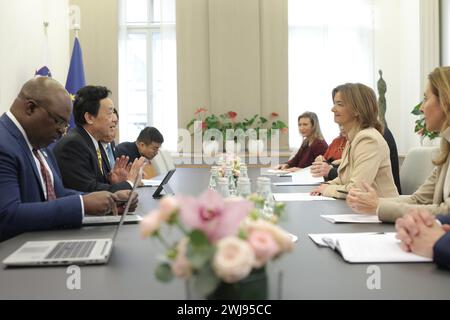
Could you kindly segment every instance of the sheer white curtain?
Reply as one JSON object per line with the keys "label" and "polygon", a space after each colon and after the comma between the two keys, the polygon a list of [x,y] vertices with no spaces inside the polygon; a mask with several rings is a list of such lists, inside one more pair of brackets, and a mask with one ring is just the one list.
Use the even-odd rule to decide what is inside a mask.
{"label": "sheer white curtain", "polygon": [[[153,77],[156,81],[153,90],[153,116],[154,126],[158,128],[163,133],[165,141],[163,148],[172,151],[177,151],[178,129],[177,92],[176,36],[175,17],[175,0],[159,0],[154,2],[160,4],[155,6],[155,11],[156,21],[159,20],[160,34],[160,39],[156,43],[156,48],[154,48],[153,73]],[[161,19],[156,19],[158,14]]]}
{"label": "sheer white curtain", "polygon": [[176,37],[175,31],[175,0],[119,0],[119,88],[120,122],[120,141],[134,141],[144,126],[156,126],[164,136],[165,141],[163,148],[170,150],[176,150],[178,134],[177,103]]}
{"label": "sheer white curtain", "polygon": [[374,50],[373,46],[374,18],[374,8],[373,0],[314,0],[289,0],[288,20],[289,24],[289,147],[298,148],[301,142],[297,127],[297,117],[305,111],[312,111],[318,114],[321,128],[327,142],[330,143],[339,133],[338,126],[333,122],[331,90],[339,84],[350,82],[361,82],[374,88]]}

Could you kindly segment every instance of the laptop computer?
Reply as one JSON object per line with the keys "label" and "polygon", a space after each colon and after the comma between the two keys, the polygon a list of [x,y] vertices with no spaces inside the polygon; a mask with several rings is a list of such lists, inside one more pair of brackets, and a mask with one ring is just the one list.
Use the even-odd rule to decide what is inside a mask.
{"label": "laptop computer", "polygon": [[142,175],[142,168],[136,179],[132,190],[126,202],[126,206],[122,216],[117,216],[120,220],[115,230],[113,237],[109,238],[75,239],[46,241],[29,241],[24,244],[7,258],[2,261],[6,266],[38,266],[61,265],[105,264],[109,260],[114,242],[118,233],[119,228],[122,226],[129,211],[133,194],[138,184],[139,180]]}
{"label": "laptop computer", "polygon": [[169,170],[166,175],[153,194],[153,198],[158,199],[163,197],[165,195],[160,193],[165,190],[165,194],[168,195],[173,195],[174,193],[173,191],[168,184],[168,183],[170,179],[173,175],[175,173],[176,169],[175,168],[170,170]]}

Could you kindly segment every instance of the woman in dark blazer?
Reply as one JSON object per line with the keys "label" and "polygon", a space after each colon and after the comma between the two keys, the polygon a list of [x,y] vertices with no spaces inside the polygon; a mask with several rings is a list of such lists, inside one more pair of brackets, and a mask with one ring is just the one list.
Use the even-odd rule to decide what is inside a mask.
{"label": "woman in dark blazer", "polygon": [[298,124],[299,132],[303,138],[302,144],[296,155],[286,163],[277,167],[280,169],[290,171],[296,171],[302,168],[311,166],[317,156],[324,154],[327,150],[328,146],[322,135],[317,115],[313,112],[305,112],[298,117]]}

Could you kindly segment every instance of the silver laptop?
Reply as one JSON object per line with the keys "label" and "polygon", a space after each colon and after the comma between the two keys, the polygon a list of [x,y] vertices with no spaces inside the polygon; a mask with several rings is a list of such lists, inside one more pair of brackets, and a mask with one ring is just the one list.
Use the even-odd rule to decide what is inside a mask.
{"label": "silver laptop", "polygon": [[29,241],[24,244],[17,250],[5,259],[3,263],[8,266],[32,266],[55,265],[65,265],[100,264],[108,263],[107,262],[111,254],[112,248],[119,229],[124,222],[130,208],[132,196],[137,186],[142,173],[141,171],[136,178],[131,194],[127,200],[125,210],[116,228],[112,238],[56,240],[50,241]]}

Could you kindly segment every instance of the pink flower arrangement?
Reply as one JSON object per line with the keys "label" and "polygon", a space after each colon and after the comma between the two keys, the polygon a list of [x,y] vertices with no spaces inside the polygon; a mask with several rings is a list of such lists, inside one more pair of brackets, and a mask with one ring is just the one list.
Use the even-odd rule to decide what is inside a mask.
{"label": "pink flower arrangement", "polygon": [[[197,198],[188,196],[164,197],[161,201],[158,209],[152,211],[141,221],[140,228],[142,237],[157,237],[167,249],[165,260],[160,263],[155,272],[156,277],[162,281],[170,281],[173,277],[186,278],[194,277],[197,290],[200,294],[207,295],[214,291],[221,281],[228,283],[235,283],[249,276],[253,269],[258,269],[263,267],[270,261],[293,249],[293,243],[288,233],[276,225],[268,221],[260,219],[258,210],[251,201],[241,198],[228,198],[224,199],[215,191],[207,190]],[[162,235],[165,227],[177,229],[182,238],[171,242]]]}

